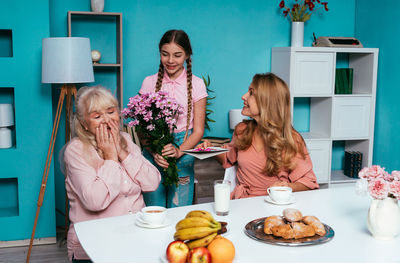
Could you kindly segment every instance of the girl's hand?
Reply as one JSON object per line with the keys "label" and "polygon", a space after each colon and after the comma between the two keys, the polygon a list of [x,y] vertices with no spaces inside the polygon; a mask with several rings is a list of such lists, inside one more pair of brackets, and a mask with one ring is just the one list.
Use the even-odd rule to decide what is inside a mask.
{"label": "girl's hand", "polygon": [[174,145],[170,144],[166,144],[168,145],[165,145],[162,151],[162,156],[167,157],[169,157],[178,158],[182,156],[182,154],[179,149],[180,148],[176,148]]}
{"label": "girl's hand", "polygon": [[205,140],[201,143],[199,144],[194,148],[199,149],[204,149],[209,147],[212,146],[211,142],[209,140]]}
{"label": "girl's hand", "polygon": [[169,164],[164,158],[164,157],[158,154],[153,154],[153,157],[156,164],[165,169],[168,168]]}
{"label": "girl's hand", "polygon": [[112,136],[117,152],[119,160],[122,161],[127,157],[128,153],[128,152],[121,148],[121,144],[120,131],[117,121],[111,120],[108,124],[109,128],[110,126]]}
{"label": "girl's hand", "polygon": [[118,156],[116,147],[111,132],[108,131],[108,125],[106,124],[100,124],[100,126],[96,128],[96,132],[95,137],[98,148],[103,151],[105,161],[106,160],[113,160],[117,162],[118,162]]}

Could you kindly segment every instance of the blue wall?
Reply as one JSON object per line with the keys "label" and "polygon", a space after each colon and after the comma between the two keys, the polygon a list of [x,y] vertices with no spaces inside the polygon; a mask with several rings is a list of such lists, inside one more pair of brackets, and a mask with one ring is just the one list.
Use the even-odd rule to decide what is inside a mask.
{"label": "blue wall", "polygon": [[[382,0],[377,5],[376,1],[367,0],[357,1],[355,31],[355,35],[360,39],[364,46],[379,48],[379,58],[375,125],[374,146],[374,152],[373,163],[386,167],[388,171],[396,170],[400,170],[400,160],[398,152],[400,148],[400,140],[398,135],[400,126],[400,119],[398,115],[400,111],[400,105],[398,101],[400,94],[399,84],[400,80],[399,76],[400,68],[400,55],[398,45],[400,38],[400,27],[396,20],[400,6],[400,2],[396,1]],[[371,14],[373,9],[373,17]]]}
{"label": "blue wall", "polygon": [[[217,121],[211,125],[211,130],[207,135],[230,137],[231,133],[228,126],[228,109],[243,107],[241,97],[246,91],[255,73],[266,72],[270,70],[271,47],[290,45],[290,21],[284,18],[278,7],[279,1],[251,0],[247,1],[237,0],[205,0],[201,1],[195,0],[184,1],[180,0],[150,0],[146,1],[136,0],[106,0],[104,12],[123,12],[124,103],[127,103],[129,97],[137,94],[143,80],[147,75],[154,74],[158,69],[159,60],[158,43],[163,33],[169,29],[176,28],[185,30],[191,39],[193,50],[193,71],[197,76],[210,75],[211,81],[211,89],[215,91],[216,99],[212,101],[211,109],[215,112],[210,117]],[[318,36],[332,35],[337,36],[354,36],[354,1],[336,0],[329,2],[329,12],[321,12],[317,11],[305,25],[305,46],[311,46],[313,31]],[[90,11],[90,1],[75,0],[63,1],[51,0],[50,17],[50,27],[51,37],[67,36],[67,22],[66,17],[68,11]],[[64,191],[63,175],[59,172],[56,163],[56,185],[57,193]],[[60,193],[57,197],[57,207],[62,211],[64,206],[64,196]],[[62,146],[63,135],[59,134],[58,150]],[[63,219],[58,212],[57,222],[62,224]],[[307,108],[304,115],[305,123],[308,123]],[[303,123],[297,123],[301,128],[308,125]],[[97,75],[96,79],[104,77]],[[113,85],[111,80],[108,85]],[[303,108],[298,110],[305,112]]]}
{"label": "blue wall", "polygon": [[[29,239],[31,235],[46,156],[52,128],[52,113],[51,86],[41,84],[41,60],[42,38],[49,37],[49,1],[30,1],[1,1],[0,29],[12,29],[12,37],[13,57],[0,57],[0,100],[9,103],[13,103],[15,107],[15,130],[16,144],[13,148],[5,149],[0,149],[0,199],[2,200],[0,210],[0,241]],[[35,237],[55,237],[55,202],[53,170],[50,170],[44,202],[39,218]],[[14,92],[3,92],[7,90]]]}

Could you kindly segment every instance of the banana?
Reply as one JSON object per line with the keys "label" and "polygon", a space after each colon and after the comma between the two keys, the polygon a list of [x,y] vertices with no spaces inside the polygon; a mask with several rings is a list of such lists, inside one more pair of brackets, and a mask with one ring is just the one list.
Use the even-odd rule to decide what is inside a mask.
{"label": "banana", "polygon": [[208,211],[200,210],[192,210],[194,211],[190,211],[186,216],[186,218],[193,217],[200,217],[204,218],[208,220],[214,224],[218,225],[218,224],[220,225],[213,217]]}
{"label": "banana", "polygon": [[190,241],[186,243],[188,245],[189,249],[192,249],[198,247],[205,247],[209,245],[207,244],[210,244],[212,240],[216,237],[218,233],[213,233],[209,235],[202,238]]}
{"label": "banana", "polygon": [[220,226],[219,225],[212,222],[205,218],[201,217],[189,217],[181,220],[176,224],[176,230],[178,230],[186,228],[201,227],[206,227],[217,228]]}
{"label": "banana", "polygon": [[181,229],[175,232],[174,237],[175,240],[183,240],[181,241],[188,240],[192,240],[202,238],[218,231],[219,230],[218,228],[204,227],[192,227],[194,228],[189,228]]}

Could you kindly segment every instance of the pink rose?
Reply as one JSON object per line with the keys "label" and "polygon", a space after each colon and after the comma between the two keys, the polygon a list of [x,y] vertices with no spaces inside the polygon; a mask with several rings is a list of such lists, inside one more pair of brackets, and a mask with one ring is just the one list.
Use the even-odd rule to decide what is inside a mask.
{"label": "pink rose", "polygon": [[364,168],[359,172],[359,176],[360,178],[364,178],[370,180],[374,179],[375,178],[380,178],[387,177],[387,173],[384,168],[383,168],[378,165],[372,165],[374,166]]}
{"label": "pink rose", "polygon": [[382,178],[378,177],[379,178],[370,179],[368,189],[371,195],[374,199],[383,199],[387,197],[389,192],[389,183],[387,182]]}
{"label": "pink rose", "polygon": [[390,183],[390,193],[394,195],[399,201],[400,199],[400,181],[394,181]]}
{"label": "pink rose", "polygon": [[393,180],[396,181],[400,181],[400,171],[395,171],[397,170],[393,171],[392,172]]}

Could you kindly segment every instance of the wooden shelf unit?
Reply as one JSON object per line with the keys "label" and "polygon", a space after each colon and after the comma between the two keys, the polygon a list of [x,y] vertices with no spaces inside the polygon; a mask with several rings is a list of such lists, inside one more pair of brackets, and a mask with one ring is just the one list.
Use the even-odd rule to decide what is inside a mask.
{"label": "wooden shelf unit", "polygon": [[116,84],[117,96],[121,109],[123,106],[123,41],[122,36],[123,38],[122,23],[122,13],[106,12],[94,12],[72,11],[68,11],[68,17],[67,15],[68,24],[67,22],[68,28],[68,37],[73,36],[72,32],[72,28],[73,18],[81,17],[85,17],[88,19],[96,17],[115,17],[116,29],[116,63],[93,63],[94,71],[97,68],[105,68],[105,69],[109,68],[116,69],[117,73],[117,82]]}

